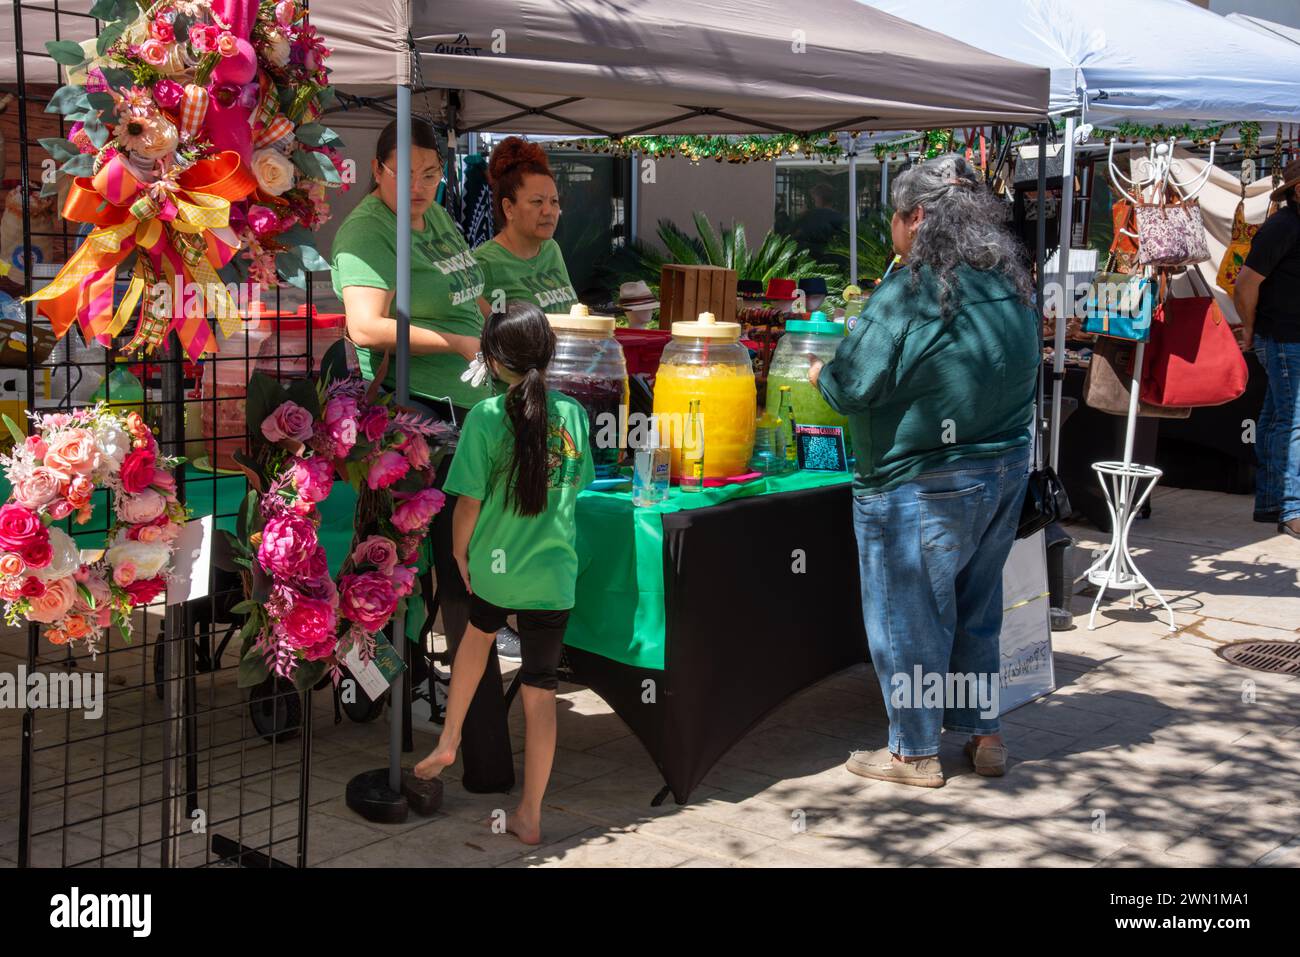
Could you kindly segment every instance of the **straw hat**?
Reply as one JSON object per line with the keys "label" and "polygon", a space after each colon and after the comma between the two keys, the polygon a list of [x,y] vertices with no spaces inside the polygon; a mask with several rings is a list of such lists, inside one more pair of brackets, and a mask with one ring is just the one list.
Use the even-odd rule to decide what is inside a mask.
{"label": "straw hat", "polygon": [[1270,201],[1275,202],[1283,202],[1286,194],[1300,184],[1300,158],[1289,162],[1283,173],[1283,183],[1270,194]]}
{"label": "straw hat", "polygon": [[635,281],[622,283],[619,289],[617,305],[624,311],[636,311],[660,308],[660,302],[653,294],[645,281]]}

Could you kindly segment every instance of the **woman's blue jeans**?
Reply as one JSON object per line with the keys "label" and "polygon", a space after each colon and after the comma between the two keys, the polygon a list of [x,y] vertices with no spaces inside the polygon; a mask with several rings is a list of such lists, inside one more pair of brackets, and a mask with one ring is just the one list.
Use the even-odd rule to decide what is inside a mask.
{"label": "woman's blue jeans", "polygon": [[1027,446],[994,457],[962,459],[943,469],[925,473],[894,489],[854,499],[855,529],[859,546],[863,611],[870,652],[889,714],[889,750],[904,756],[931,756],[939,752],[941,729],[966,734],[994,734],[999,732],[1000,636],[1003,614],[1002,575],[1023,506],[1028,470]]}
{"label": "woman's blue jeans", "polygon": [[1297,394],[1300,389],[1300,342],[1281,342],[1257,334],[1254,340],[1255,352],[1268,377],[1267,388],[1257,427],[1255,448],[1258,465],[1256,480],[1255,511],[1260,512],[1278,512],[1283,522],[1300,517],[1300,405]]}

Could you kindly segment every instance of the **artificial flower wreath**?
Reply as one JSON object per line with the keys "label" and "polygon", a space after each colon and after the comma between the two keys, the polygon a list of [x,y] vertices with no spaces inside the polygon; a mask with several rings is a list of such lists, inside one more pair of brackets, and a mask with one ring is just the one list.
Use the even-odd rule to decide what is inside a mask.
{"label": "artificial flower wreath", "polygon": [[[246,614],[239,684],[256,685],[271,675],[293,680],[299,689],[311,687],[329,671],[338,680],[342,658],[356,647],[365,661],[374,655],[375,638],[414,590],[418,558],[433,517],[444,505],[444,493],[430,486],[452,430],[447,426],[394,406],[390,396],[379,396],[377,384],[368,385],[347,368],[342,341],[326,353],[318,383],[299,379],[286,382],[256,372],[250,380],[246,406],[249,432],[254,438],[254,457],[237,456],[253,487],[240,510],[236,534],[225,533],[245,581],[246,599],[234,609]],[[324,547],[319,543],[320,503],[328,497],[337,478],[360,491],[353,545],[337,584],[330,576]]]}
{"label": "artificial flower wreath", "polygon": [[[102,404],[65,413],[32,414],[33,434],[25,439],[6,417],[16,443],[11,454],[0,459],[13,492],[0,510],[0,596],[5,602],[5,619],[11,626],[28,620],[48,626],[44,636],[54,644],[83,642],[94,655],[107,628],[116,624],[130,640],[132,608],[154,602],[165,590],[175,544],[188,514],[177,498],[174,470],[181,460],[163,456],[152,432],[135,411],[123,416]],[[98,488],[112,492],[114,511],[102,557],[85,563],[75,540],[55,523],[73,517],[78,525],[89,521],[93,511],[92,496]]]}

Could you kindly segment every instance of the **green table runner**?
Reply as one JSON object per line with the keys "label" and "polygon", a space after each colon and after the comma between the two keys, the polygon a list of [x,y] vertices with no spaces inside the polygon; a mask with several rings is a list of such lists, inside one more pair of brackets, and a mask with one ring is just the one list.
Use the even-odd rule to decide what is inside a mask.
{"label": "green table runner", "polygon": [[575,606],[566,631],[565,644],[635,667],[664,670],[665,641],[662,514],[709,507],[742,498],[799,491],[849,483],[850,473],[800,472],[782,476],[772,476],[742,484],[709,488],[697,493],[684,493],[675,487],[663,504],[639,508],[633,506],[630,491],[614,492],[583,491],[578,498],[576,519],[579,566]]}

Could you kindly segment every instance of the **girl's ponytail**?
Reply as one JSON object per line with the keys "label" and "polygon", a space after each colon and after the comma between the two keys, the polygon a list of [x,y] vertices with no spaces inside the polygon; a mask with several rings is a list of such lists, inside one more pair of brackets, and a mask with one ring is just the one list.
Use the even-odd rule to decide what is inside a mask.
{"label": "girl's ponytail", "polygon": [[506,476],[507,497],[521,516],[535,516],[547,510],[549,488],[549,420],[545,371],[554,354],[555,336],[543,312],[533,303],[517,300],[508,302],[504,313],[493,313],[485,323],[480,341],[484,357],[522,376],[518,382],[510,386],[505,398],[505,409],[513,431],[514,444]]}
{"label": "girl's ponytail", "polygon": [[535,367],[527,369],[523,379],[509,388],[505,402],[506,411],[513,427],[515,446],[511,460],[507,486],[513,494],[516,510],[520,515],[533,516],[542,513],[547,508],[549,479],[548,458],[548,430],[547,389],[544,373]]}

